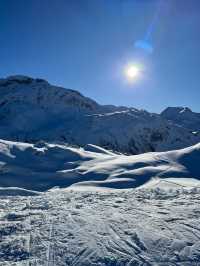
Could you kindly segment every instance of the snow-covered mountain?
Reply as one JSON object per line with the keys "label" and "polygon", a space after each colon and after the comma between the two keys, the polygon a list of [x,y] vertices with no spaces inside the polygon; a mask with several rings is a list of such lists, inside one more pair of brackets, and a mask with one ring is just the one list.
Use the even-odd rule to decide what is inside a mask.
{"label": "snow-covered mountain", "polygon": [[187,107],[169,107],[165,109],[161,114],[162,117],[171,121],[174,123],[189,129],[192,131],[196,131],[196,134],[200,133],[200,113],[193,112],[192,110]]}
{"label": "snow-covered mountain", "polygon": [[129,156],[120,154],[116,154],[94,145],[88,145],[84,148],[77,148],[64,145],[41,143],[35,144],[20,143],[0,140],[0,187],[16,187],[38,191],[44,191],[56,186],[62,187],[77,186],[81,187],[114,188],[120,189],[125,188],[137,188],[148,184],[152,184],[167,180],[172,183],[181,184],[182,179],[186,179],[190,182],[195,179],[200,181],[200,170],[198,166],[200,157],[200,143],[184,149],[166,152],[154,152]]}
{"label": "snow-covered mountain", "polygon": [[[200,228],[199,224],[200,214],[200,167],[200,140],[198,122],[191,114],[176,121],[176,112],[171,115],[166,111],[159,115],[132,108],[110,106],[103,106],[75,91],[50,85],[47,81],[21,76],[15,76],[0,80],[0,139],[0,166],[0,266],[50,265],[63,266],[76,266],[158,265],[197,266],[200,260]],[[125,155],[118,151],[132,154],[146,152],[138,155]],[[178,150],[171,149],[189,146]]]}
{"label": "snow-covered mountain", "polygon": [[200,141],[200,136],[191,130],[169,120],[163,115],[153,114],[143,110],[138,110],[133,108],[119,107],[109,105],[105,106],[101,105],[90,99],[85,97],[76,91],[51,85],[45,80],[21,76],[12,76],[5,79],[0,79],[0,138],[14,141],[35,142],[42,140],[53,142],[61,141],[67,143],[82,146],[91,143],[106,148],[125,153],[136,154],[151,151],[163,151],[181,148],[192,145]]}

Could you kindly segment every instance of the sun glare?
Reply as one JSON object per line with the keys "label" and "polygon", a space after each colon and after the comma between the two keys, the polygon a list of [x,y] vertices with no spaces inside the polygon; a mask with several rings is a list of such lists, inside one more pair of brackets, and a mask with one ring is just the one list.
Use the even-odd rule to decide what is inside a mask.
{"label": "sun glare", "polygon": [[140,75],[140,71],[139,67],[135,65],[130,65],[132,66],[128,65],[130,66],[126,67],[125,72],[125,74],[128,80],[131,81],[132,81],[136,80],[139,76]]}

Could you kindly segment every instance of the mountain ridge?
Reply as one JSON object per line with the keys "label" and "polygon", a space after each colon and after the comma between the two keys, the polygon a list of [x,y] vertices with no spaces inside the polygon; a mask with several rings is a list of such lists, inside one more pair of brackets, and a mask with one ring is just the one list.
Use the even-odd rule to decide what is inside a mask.
{"label": "mountain ridge", "polygon": [[152,151],[162,151],[183,148],[194,144],[200,141],[200,136],[187,127],[183,124],[177,123],[167,118],[163,114],[150,113],[144,110],[119,106],[109,105],[101,105],[89,98],[84,96],[77,91],[51,85],[46,81],[42,79],[34,79],[30,77],[22,76],[11,76],[5,79],[0,79],[0,138],[16,141],[29,142],[37,142],[41,140],[55,142],[62,141],[74,145],[83,146],[89,143],[119,152],[131,154],[135,154]]}
{"label": "mountain ridge", "polygon": [[171,121],[175,123],[183,126],[191,130],[198,131],[200,131],[200,113],[194,112],[189,108],[187,107],[167,107],[166,109],[161,112],[161,116],[166,119]]}

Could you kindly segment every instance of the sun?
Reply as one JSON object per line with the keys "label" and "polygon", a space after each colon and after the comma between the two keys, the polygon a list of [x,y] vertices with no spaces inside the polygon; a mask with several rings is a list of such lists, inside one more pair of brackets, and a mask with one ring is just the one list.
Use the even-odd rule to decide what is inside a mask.
{"label": "sun", "polygon": [[138,78],[140,74],[140,70],[138,66],[134,65],[128,65],[130,66],[126,67],[125,72],[125,74],[127,78],[129,81],[133,81],[137,79]]}

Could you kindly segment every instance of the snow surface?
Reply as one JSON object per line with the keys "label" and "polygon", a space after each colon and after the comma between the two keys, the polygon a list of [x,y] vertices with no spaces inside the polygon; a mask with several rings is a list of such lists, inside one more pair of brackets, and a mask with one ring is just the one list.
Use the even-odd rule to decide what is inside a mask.
{"label": "snow surface", "polygon": [[0,140],[0,266],[62,266],[66,265],[101,266],[133,266],[137,265],[156,266],[176,265],[181,266],[200,266],[200,170],[199,166],[200,152],[200,143],[184,149],[166,152],[159,152],[130,156],[114,153],[94,145],[88,145],[84,148],[71,147],[64,144],[55,144],[42,142],[31,144]]}
{"label": "snow surface", "polygon": [[200,189],[190,189],[180,188],[175,190],[149,189],[145,188],[137,190],[132,189],[126,190],[98,191],[78,191],[71,189],[57,189],[32,197],[14,196],[10,197],[4,195],[0,197],[0,266],[6,266],[39,266],[60,266],[71,265],[98,266],[131,266],[139,265],[158,266],[196,266],[200,265]]}
{"label": "snow surface", "polygon": [[[89,143],[120,152],[131,154],[137,154],[152,151],[163,151],[183,148],[200,142],[200,134],[198,134],[200,127],[200,121],[195,114],[180,120],[184,123],[178,123],[168,119],[164,114],[153,114],[146,111],[133,108],[100,105],[93,100],[86,97],[76,91],[51,85],[44,80],[21,76],[13,76],[6,79],[0,79],[0,138],[15,141],[30,142],[30,143],[42,140],[51,142],[56,141],[61,141],[75,145],[83,146]],[[185,120],[189,121],[191,125],[195,124],[197,126],[185,127]],[[193,131],[197,132],[194,135]]]}
{"label": "snow surface", "polygon": [[155,152],[129,156],[121,154],[116,154],[94,145],[88,145],[84,148],[71,147],[64,144],[56,144],[44,143],[32,144],[13,142],[0,140],[0,187],[6,187],[10,186],[15,187],[38,191],[45,191],[55,186],[63,187],[74,186],[91,186],[101,188],[114,188],[118,189],[127,188],[136,188],[144,185],[153,179],[157,180],[171,178],[190,178],[200,179],[200,171],[199,167],[200,157],[200,143],[184,149],[166,152]]}
{"label": "snow surface", "polygon": [[[100,105],[76,91],[50,85],[47,81],[23,76],[13,76],[0,80],[0,139],[0,158],[0,266],[107,266],[200,266],[200,154],[199,115],[186,108],[168,108],[160,115],[133,108]],[[119,152],[138,155],[126,155]],[[148,151],[158,151],[141,154]]]}

